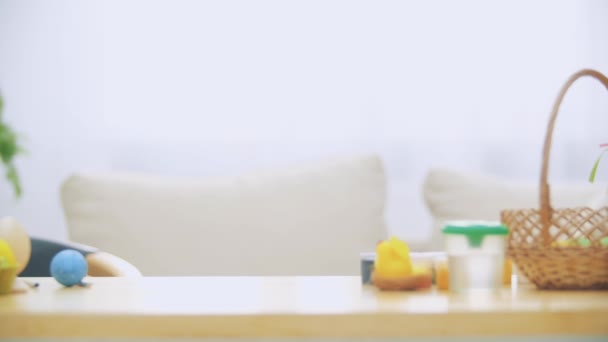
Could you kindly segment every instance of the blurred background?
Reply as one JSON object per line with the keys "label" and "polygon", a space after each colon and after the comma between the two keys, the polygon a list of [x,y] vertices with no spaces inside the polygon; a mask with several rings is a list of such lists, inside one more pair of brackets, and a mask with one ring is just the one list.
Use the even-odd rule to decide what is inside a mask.
{"label": "blurred background", "polygon": [[[425,174],[432,166],[477,171],[517,180],[538,181],[542,143],[551,106],[563,82],[573,72],[590,66],[608,74],[608,0],[472,1],[312,1],[150,1],[0,0],[0,89],[5,101],[5,120],[23,135],[28,155],[18,159],[25,195],[17,201],[3,177],[0,181],[0,214],[18,217],[32,235],[62,239],[67,235],[58,192],[61,182],[74,171],[136,171],[172,176],[229,176],[339,156],[374,153],[381,155],[389,178],[388,224],[392,233],[404,237],[426,235],[431,224],[420,193]],[[585,182],[602,143],[608,142],[608,96],[596,81],[577,82],[562,107],[556,130],[551,162],[551,181]],[[608,173],[600,172],[598,180],[605,181]]]}

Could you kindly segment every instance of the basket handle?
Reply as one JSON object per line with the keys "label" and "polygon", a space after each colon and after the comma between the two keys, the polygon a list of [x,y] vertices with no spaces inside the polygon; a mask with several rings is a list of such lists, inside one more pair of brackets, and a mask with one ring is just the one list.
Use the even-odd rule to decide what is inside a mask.
{"label": "basket handle", "polygon": [[567,91],[575,81],[584,76],[590,76],[601,82],[608,90],[608,77],[597,71],[592,69],[583,69],[573,74],[565,83],[562,87],[552,109],[551,115],[549,121],[544,143],[542,165],[540,181],[540,217],[542,225],[542,236],[544,245],[548,246],[551,243],[549,233],[549,229],[551,225],[551,219],[552,209],[550,201],[550,189],[547,181],[548,175],[548,167],[553,131],[558,111]]}

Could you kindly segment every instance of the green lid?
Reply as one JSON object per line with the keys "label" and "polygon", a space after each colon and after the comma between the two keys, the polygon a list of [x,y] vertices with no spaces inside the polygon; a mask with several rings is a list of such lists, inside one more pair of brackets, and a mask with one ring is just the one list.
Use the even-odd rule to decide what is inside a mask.
{"label": "green lid", "polygon": [[455,234],[466,235],[469,241],[469,244],[474,247],[479,247],[486,235],[508,235],[508,229],[506,225],[495,222],[475,221],[461,221],[459,222],[449,222],[443,229],[443,234]]}

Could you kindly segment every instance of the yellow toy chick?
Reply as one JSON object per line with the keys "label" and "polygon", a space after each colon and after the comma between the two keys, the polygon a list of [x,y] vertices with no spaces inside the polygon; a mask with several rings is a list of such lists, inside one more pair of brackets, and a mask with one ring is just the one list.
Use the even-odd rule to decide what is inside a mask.
{"label": "yellow toy chick", "polygon": [[390,239],[379,243],[376,248],[376,258],[374,266],[374,270],[379,276],[391,278],[394,277],[402,277],[410,275],[412,272],[412,264],[411,262],[409,248],[406,243],[395,237],[391,237]]}

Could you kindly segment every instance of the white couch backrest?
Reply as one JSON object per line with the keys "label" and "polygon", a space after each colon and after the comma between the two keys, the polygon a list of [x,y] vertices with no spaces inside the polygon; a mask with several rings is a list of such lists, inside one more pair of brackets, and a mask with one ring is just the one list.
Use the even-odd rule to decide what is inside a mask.
{"label": "white couch backrest", "polygon": [[373,250],[376,242],[386,236],[384,218],[386,183],[381,161],[375,156],[339,160],[268,173],[213,180],[160,178],[147,175],[123,174],[75,174],[62,184],[62,201],[71,240],[91,245],[125,258],[139,268],[146,275],[359,275],[359,253]]}
{"label": "white couch backrest", "polygon": [[[439,249],[443,247],[441,232],[441,228],[446,221],[453,220],[485,220],[500,221],[500,211],[507,209],[539,208],[539,185],[526,182],[509,181],[488,175],[477,173],[469,173],[445,169],[432,169],[428,173],[423,186],[424,198],[433,218],[433,249]],[[551,184],[551,192],[552,204],[554,208],[596,206],[605,198],[608,187],[604,184],[569,183],[571,184]]]}

